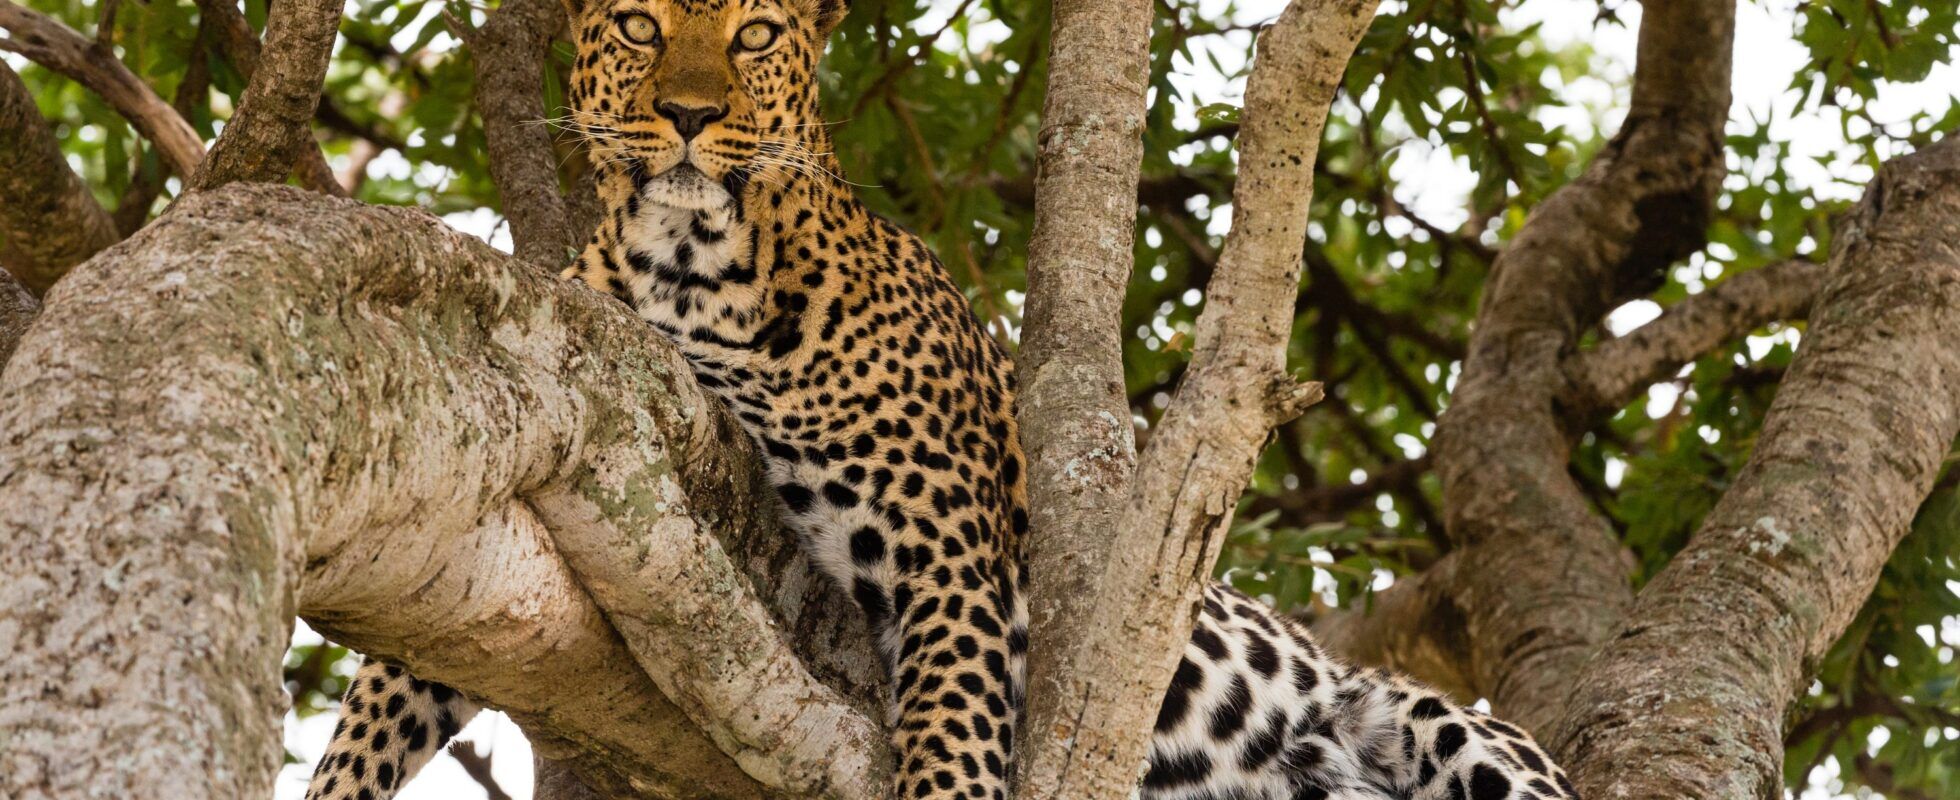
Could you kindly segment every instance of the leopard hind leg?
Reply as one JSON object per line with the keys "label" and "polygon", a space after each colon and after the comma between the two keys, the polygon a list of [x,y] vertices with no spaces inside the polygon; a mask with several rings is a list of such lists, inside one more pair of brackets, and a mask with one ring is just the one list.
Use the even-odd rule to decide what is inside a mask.
{"label": "leopard hind leg", "polygon": [[480,706],[449,687],[415,678],[400,667],[366,658],[344,696],[332,741],[316,768],[305,797],[309,800],[389,800],[437,751],[480,711]]}

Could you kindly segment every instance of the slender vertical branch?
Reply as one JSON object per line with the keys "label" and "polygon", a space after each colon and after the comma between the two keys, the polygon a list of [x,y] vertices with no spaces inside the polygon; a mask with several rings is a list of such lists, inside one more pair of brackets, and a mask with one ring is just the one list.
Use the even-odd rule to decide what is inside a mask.
{"label": "slender vertical branch", "polygon": [[489,174],[503,200],[503,215],[509,220],[516,255],[552,270],[564,265],[590,231],[576,229],[560,189],[556,157],[550,132],[545,126],[544,67],[554,34],[566,23],[563,5],[557,0],[510,0],[491,13],[481,29],[461,32],[472,52],[472,62],[476,77],[475,102],[486,136]]}
{"label": "slender vertical branch", "polygon": [[1018,422],[1026,456],[1031,528],[1028,546],[1031,603],[1028,706],[1018,745],[1024,795],[1051,796],[1072,754],[1073,726],[1060,703],[1069,681],[1086,668],[1067,645],[1079,638],[1082,612],[1092,595],[1134,467],[1135,449],[1122,368],[1121,306],[1133,262],[1133,243],[1149,63],[1150,0],[1059,0],[1053,5],[1047,87],[1039,143],[1035,220],[1029,244],[1024,332],[1017,360]]}

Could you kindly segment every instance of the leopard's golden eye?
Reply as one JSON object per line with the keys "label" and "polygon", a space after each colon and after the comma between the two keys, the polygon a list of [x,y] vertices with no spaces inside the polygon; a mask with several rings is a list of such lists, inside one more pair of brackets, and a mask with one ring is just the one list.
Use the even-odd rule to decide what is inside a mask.
{"label": "leopard's golden eye", "polygon": [[737,41],[743,49],[751,51],[760,51],[768,48],[774,43],[778,35],[778,29],[775,25],[765,22],[755,22],[744,27],[738,32]]}
{"label": "leopard's golden eye", "polygon": [[648,16],[641,14],[627,14],[621,16],[618,21],[622,33],[630,41],[637,44],[651,44],[659,37],[659,30],[657,24]]}

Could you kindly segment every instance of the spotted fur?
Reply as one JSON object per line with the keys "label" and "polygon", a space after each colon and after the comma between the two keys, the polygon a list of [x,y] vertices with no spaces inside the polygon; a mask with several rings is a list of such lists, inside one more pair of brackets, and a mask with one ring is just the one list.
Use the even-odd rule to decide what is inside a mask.
{"label": "spotted fur", "polygon": [[[593,145],[607,216],[567,275],[620,298],[682,349],[702,384],[723,398],[764,451],[769,479],[814,561],[866,614],[895,681],[891,709],[899,798],[1006,798],[1026,645],[1024,536],[1027,526],[1023,460],[1015,421],[1011,365],[932,253],[918,238],[866,210],[840,176],[817,105],[815,68],[843,0],[590,0],[573,14],[578,51],[572,82],[574,124]],[[1300,625],[1223,586],[1212,586],[1160,712],[1140,795],[1147,800],[1312,800],[1574,798],[1562,774],[1524,733],[1391,674],[1345,667],[1319,648]],[[385,799],[440,740],[376,740],[374,720],[468,719],[468,700],[370,662],[348,693],[343,723],[308,795],[313,798]]]}

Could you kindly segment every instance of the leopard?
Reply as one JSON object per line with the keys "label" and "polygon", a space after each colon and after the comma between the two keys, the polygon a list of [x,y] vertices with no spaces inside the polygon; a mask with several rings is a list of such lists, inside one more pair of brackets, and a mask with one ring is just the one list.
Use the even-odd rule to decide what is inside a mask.
{"label": "leopard", "polygon": [[[820,571],[863,614],[891,680],[887,720],[895,756],[892,798],[1002,800],[1010,795],[1028,646],[1027,470],[1018,430],[1012,360],[924,240],[867,208],[844,176],[819,104],[817,66],[849,0],[566,0],[575,43],[569,125],[588,141],[605,216],[563,276],[621,300],[684,354],[698,382],[725,403],[758,447],[785,524]],[[1207,586],[1155,720],[1136,795],[1146,800],[1480,800],[1577,798],[1572,784],[1527,732],[1392,672],[1349,665],[1316,643],[1305,624],[1221,583]],[[343,699],[340,722],[308,788],[313,800],[386,800],[482,707],[466,695],[380,660],[362,663]]]}

